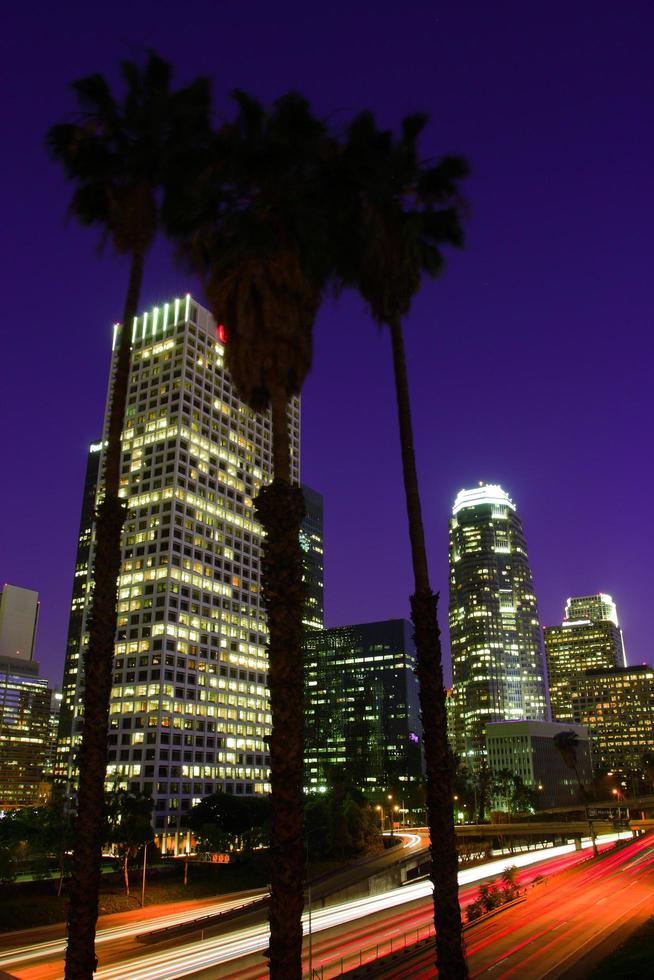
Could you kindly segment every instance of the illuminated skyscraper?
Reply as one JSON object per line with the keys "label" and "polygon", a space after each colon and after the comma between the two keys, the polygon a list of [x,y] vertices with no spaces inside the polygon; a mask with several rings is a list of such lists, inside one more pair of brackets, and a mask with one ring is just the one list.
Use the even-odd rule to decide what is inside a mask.
{"label": "illuminated skyscraper", "polygon": [[59,710],[58,733],[55,755],[55,776],[59,779],[67,779],[71,762],[73,718],[80,680],[78,676],[81,650],[84,634],[83,625],[93,589],[90,560],[94,516],[102,442],[98,441],[89,447],[82,500],[82,504],[70,609],[64,672]]}
{"label": "illuminated skyscraper", "polygon": [[[153,795],[155,831],[165,848],[178,843],[185,813],[203,796],[218,789],[245,795],[269,790],[267,737],[270,727],[267,681],[267,619],[260,594],[259,567],[262,531],[254,516],[253,498],[272,475],[270,420],[251,411],[238,397],[223,366],[224,335],[210,314],[187,295],[145,313],[133,322],[128,404],[122,439],[121,491],[129,509],[123,533],[112,698],[110,711],[108,783]],[[69,637],[63,689],[62,728],[66,766],[59,774],[74,784],[76,748],[82,728],[83,656],[88,634],[94,542],[78,568],[85,581],[79,625]],[[299,482],[299,402],[294,401],[289,417],[293,479]],[[100,455],[99,472],[101,488],[103,461]]]}
{"label": "illuminated skyscraper", "polygon": [[305,640],[306,682],[305,787],[310,790],[324,791],[335,782],[343,782],[366,793],[371,799],[382,801],[390,788],[409,798],[422,776],[421,729],[412,624],[404,619],[308,631]]}
{"label": "illuminated skyscraper", "polygon": [[654,753],[654,669],[647,665],[629,667],[623,666],[607,669],[597,669],[574,675],[570,681],[570,694],[574,721],[588,727],[592,741],[594,766],[598,772],[612,771],[617,774],[628,776],[642,772],[644,754]]}
{"label": "illuminated skyscraper", "polygon": [[0,593],[0,809],[44,805],[48,802],[49,788],[45,781],[46,759],[50,743],[50,705],[52,692],[48,687],[48,681],[39,677],[39,665],[33,659],[39,608],[38,592],[5,583]]}
{"label": "illuminated skyscraper", "polygon": [[303,622],[308,629],[322,629],[324,625],[324,560],[323,499],[322,495],[302,484],[305,507],[305,515],[301,523],[300,539],[303,561],[303,578],[306,592]]}
{"label": "illuminated skyscraper", "polygon": [[450,523],[450,587],[449,618],[456,718],[454,748],[475,765],[485,752],[485,727],[488,722],[520,720],[547,720],[549,716],[538,611],[523,529],[514,504],[503,489],[496,485],[481,485],[474,489],[461,491],[456,498]]}
{"label": "illuminated skyscraper", "polygon": [[553,718],[563,721],[574,721],[574,716],[571,695],[571,681],[577,675],[589,670],[600,670],[626,666],[626,662],[622,632],[619,627],[616,606],[611,596],[604,594],[590,596],[569,598],[566,603],[564,620],[560,626],[544,628],[544,636],[551,707]]}

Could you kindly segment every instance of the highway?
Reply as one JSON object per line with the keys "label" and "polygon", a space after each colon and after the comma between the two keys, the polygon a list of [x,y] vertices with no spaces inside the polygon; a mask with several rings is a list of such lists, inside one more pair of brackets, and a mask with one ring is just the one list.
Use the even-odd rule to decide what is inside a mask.
{"label": "highway", "polygon": [[[134,941],[135,932],[143,930],[145,924],[132,921],[123,927],[117,926],[99,932],[100,980],[169,980],[190,975],[208,978],[229,977],[251,980],[267,976],[263,954],[268,941],[267,925],[260,921],[240,925],[233,922],[225,926],[223,934],[202,940],[195,935],[192,941],[145,948]],[[395,937],[396,947],[408,931],[410,942],[418,929],[425,936],[431,916],[430,884],[425,880],[389,892],[315,911],[312,915],[312,965],[326,979],[375,955],[376,945]],[[477,889],[472,883],[501,872],[508,862],[523,867],[524,884],[540,875],[571,866],[585,859],[588,853],[575,851],[573,844],[539,853],[535,851],[512,855],[460,873],[463,905],[472,900]],[[3,951],[0,967],[21,980],[55,980],[62,975],[63,940],[51,940],[52,945],[28,949],[24,946]],[[157,920],[157,926],[172,922],[177,914],[173,913]],[[308,935],[305,944],[305,960],[308,967]],[[305,916],[305,933],[308,933],[308,916]]]}
{"label": "highway", "polygon": [[[529,890],[525,901],[472,928],[467,934],[467,951],[471,978],[486,977],[496,980],[583,980],[604,957],[654,912],[654,839],[647,835],[617,852]],[[437,975],[433,965],[433,951],[427,950],[391,965],[382,966],[372,975],[392,980],[426,980]]]}

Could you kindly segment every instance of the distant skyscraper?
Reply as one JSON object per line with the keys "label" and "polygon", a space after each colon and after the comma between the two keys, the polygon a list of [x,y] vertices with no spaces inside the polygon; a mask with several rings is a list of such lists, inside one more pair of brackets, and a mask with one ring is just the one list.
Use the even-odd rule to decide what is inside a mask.
{"label": "distant skyscraper", "polygon": [[76,699],[81,679],[79,675],[81,663],[82,647],[87,638],[83,628],[93,590],[93,581],[90,560],[94,518],[102,444],[100,440],[90,446],[87,459],[72,592],[61,699],[59,706],[58,735],[55,756],[55,777],[66,779],[70,770],[71,762],[73,717],[76,709]]}
{"label": "distant skyscraper", "polygon": [[654,669],[646,665],[590,670],[572,677],[570,683],[573,720],[588,727],[591,735],[594,765],[597,770],[629,775],[642,772],[642,755],[654,752]]}
{"label": "distant skyscraper", "polygon": [[0,661],[0,809],[45,805],[49,798],[49,787],[46,782],[47,757],[50,747],[50,715],[51,693],[47,680],[39,677],[39,665],[30,659],[2,657]]}
{"label": "distant skyscraper", "polygon": [[30,661],[33,656],[39,609],[38,592],[9,584],[5,584],[0,591],[0,657],[15,658]]}
{"label": "distant skyscraper", "polygon": [[485,752],[485,725],[490,722],[528,719],[547,720],[549,716],[538,611],[523,529],[514,504],[502,488],[496,485],[481,485],[475,489],[461,491],[456,498],[450,523],[450,586],[449,619],[458,740],[453,747],[474,765]]}
{"label": "distant skyscraper", "polygon": [[310,631],[306,637],[306,775],[306,789],[323,791],[333,782],[342,781],[363,791],[372,799],[380,799],[391,786],[408,791],[421,779],[421,732],[412,624],[404,619]]}
{"label": "distant skyscraper", "polygon": [[48,789],[45,783],[46,758],[50,743],[50,710],[51,692],[45,679],[39,677],[39,666],[33,659],[34,648],[39,608],[38,594],[34,591],[11,585],[5,585],[0,594],[0,809],[43,805],[48,799]]}
{"label": "distant skyscraper", "polygon": [[[155,831],[164,847],[177,846],[184,815],[201,797],[218,789],[241,795],[269,790],[267,741],[270,725],[267,679],[267,622],[260,592],[259,567],[262,531],[254,516],[253,498],[272,475],[270,420],[254,413],[238,398],[224,367],[224,335],[211,316],[188,295],[142,314],[130,325],[132,340],[128,401],[124,428],[121,481],[128,512],[123,534],[112,699],[110,711],[108,782],[153,795]],[[75,782],[75,754],[82,730],[83,656],[88,637],[93,540],[87,553],[80,542],[72,611],[82,615],[71,625],[63,685],[62,732],[66,779]],[[299,403],[294,400],[289,417],[293,479],[299,483]],[[81,538],[88,524],[84,510]]]}
{"label": "distant skyscraper", "polygon": [[304,579],[306,594],[303,620],[305,627],[312,629],[322,629],[324,625],[324,561],[323,496],[303,484],[302,486],[306,512],[301,525],[300,540],[303,555]]}
{"label": "distant skyscraper", "polygon": [[571,681],[574,676],[589,670],[614,668],[626,665],[622,632],[618,624],[616,605],[609,595],[600,594],[592,596],[569,598],[566,603],[564,620],[560,626],[545,627],[544,634],[551,707],[553,718],[564,721],[574,721],[571,696]]}

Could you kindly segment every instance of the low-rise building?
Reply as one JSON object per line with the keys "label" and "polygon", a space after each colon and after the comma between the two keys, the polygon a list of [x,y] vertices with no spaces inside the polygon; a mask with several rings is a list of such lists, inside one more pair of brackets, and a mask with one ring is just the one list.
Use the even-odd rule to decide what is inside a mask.
{"label": "low-rise building", "polygon": [[[490,723],[486,727],[486,733],[489,769],[494,777],[505,771],[520,777],[525,786],[536,792],[536,810],[584,802],[581,788],[588,785],[592,778],[591,754],[588,730],[583,725],[531,720],[520,720]],[[567,765],[554,742],[554,736],[563,731],[573,731],[578,737],[576,753],[576,771]]]}

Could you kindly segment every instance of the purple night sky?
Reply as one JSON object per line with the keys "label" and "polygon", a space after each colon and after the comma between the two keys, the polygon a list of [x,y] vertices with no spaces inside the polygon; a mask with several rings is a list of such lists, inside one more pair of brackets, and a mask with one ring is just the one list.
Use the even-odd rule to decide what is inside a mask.
{"label": "purple night sky", "polygon": [[[67,83],[95,70],[114,78],[118,60],[152,48],[176,64],[180,83],[201,73],[213,76],[218,113],[226,112],[226,92],[239,86],[268,101],[292,87],[302,90],[321,114],[342,118],[371,107],[383,124],[394,127],[409,110],[431,113],[423,154],[463,153],[471,163],[466,248],[449,256],[444,276],[422,290],[406,325],[419,468],[434,588],[442,590],[441,622],[447,622],[447,520],[456,491],[482,480],[501,483],[513,497],[524,522],[543,625],[559,622],[567,595],[608,590],[617,601],[630,662],[651,661],[652,521],[645,494],[652,485],[652,236],[654,169],[652,45],[654,10],[650,0],[534,0],[415,0],[409,4],[280,1],[188,0],[182,4],[118,0],[98,7],[70,0],[64,4],[13,4],[3,30],[4,143],[1,160],[4,309],[1,365],[2,449],[0,579],[38,590],[43,601],[37,655],[47,678],[60,684],[87,445],[100,433],[113,322],[122,309],[127,267],[112,255],[97,256],[95,234],[63,221],[70,189],[42,149],[46,128],[74,107]],[[374,327],[357,300],[350,295],[326,304],[317,323],[314,367],[303,397],[302,479],[326,496],[326,608],[328,625],[407,615],[411,582],[388,338]],[[188,289],[201,300],[199,285],[174,267],[167,244],[159,244],[146,269],[143,309]]]}

